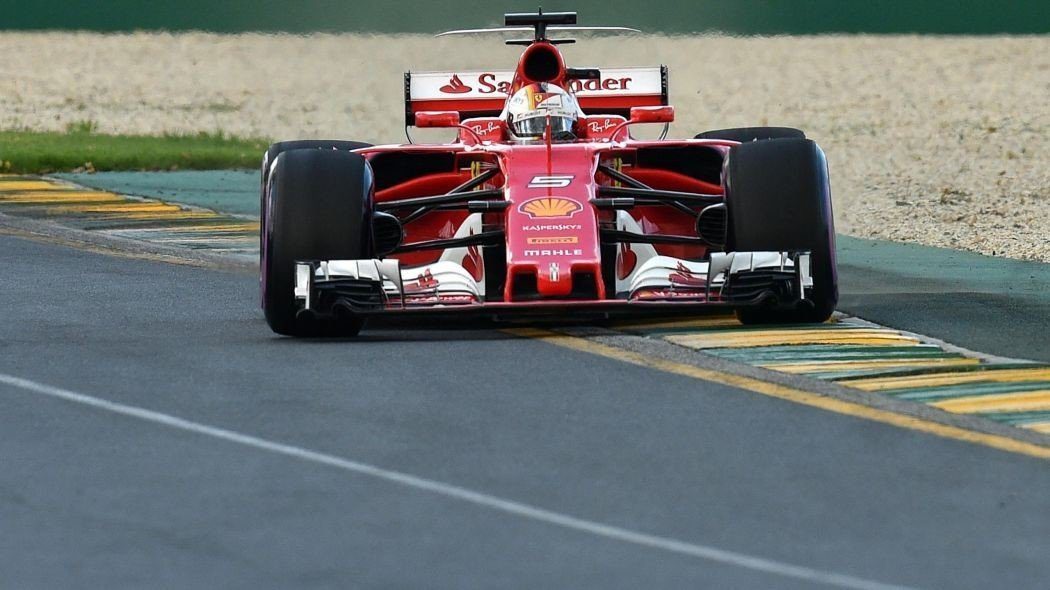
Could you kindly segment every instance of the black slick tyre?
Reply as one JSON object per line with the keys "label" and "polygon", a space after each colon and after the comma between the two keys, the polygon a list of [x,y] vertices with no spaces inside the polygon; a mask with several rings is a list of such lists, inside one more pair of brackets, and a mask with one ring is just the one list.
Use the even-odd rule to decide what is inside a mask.
{"label": "black slick tyre", "polygon": [[373,188],[372,172],[364,157],[347,151],[300,149],[281,152],[272,168],[267,188],[270,213],[262,229],[265,234],[261,268],[262,298],[266,320],[273,331],[279,334],[301,336],[337,334],[355,335],[363,323],[357,318],[345,318],[338,322],[319,323],[300,317],[294,294],[295,262],[305,260],[364,259],[373,257],[371,227]]}
{"label": "black slick tyre", "polygon": [[[272,143],[264,153],[261,164],[260,177],[260,222],[264,227],[268,213],[266,188],[268,183],[268,177],[272,163],[276,161],[277,156],[286,151],[302,149],[349,151],[373,146],[369,143],[353,141],[333,140],[292,140]],[[260,232],[260,253],[264,246],[264,234]]]}
{"label": "black slick tyre", "polygon": [[272,143],[264,153],[261,166],[261,189],[265,190],[266,182],[270,167],[280,153],[287,151],[299,149],[310,149],[344,151],[350,151],[363,148],[372,147],[372,144],[363,142],[343,140],[293,140]]}
{"label": "black slick tyre", "polygon": [[787,127],[746,127],[707,131],[696,135],[695,139],[720,139],[744,142],[789,138],[800,139],[806,138],[804,132],[798,129]]}
{"label": "black slick tyre", "polygon": [[729,231],[728,250],[738,252],[811,252],[810,272],[814,285],[805,291],[805,298],[795,306],[743,307],[737,310],[737,316],[745,324],[772,323],[819,323],[827,320],[834,311],[838,296],[834,243],[834,230],[827,165],[824,155],[816,143],[807,139],[790,138],[744,143],[731,149],[724,170]]}

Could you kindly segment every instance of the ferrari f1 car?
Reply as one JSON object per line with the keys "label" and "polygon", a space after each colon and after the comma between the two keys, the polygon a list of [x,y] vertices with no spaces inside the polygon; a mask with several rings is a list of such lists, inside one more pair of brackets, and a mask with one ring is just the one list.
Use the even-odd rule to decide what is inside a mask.
{"label": "ferrari f1 car", "polygon": [[691,313],[710,307],[732,308],[743,323],[822,322],[832,313],[838,297],[827,164],[822,150],[796,128],[760,127],[707,131],[689,139],[637,140],[630,135],[631,125],[672,122],[666,67],[608,69],[567,67],[557,45],[573,40],[550,38],[549,33],[575,29],[576,14],[506,14],[507,30],[528,30],[531,38],[506,42],[526,46],[514,71],[409,72],[404,78],[406,127],[452,128],[458,136],[448,144],[371,145],[352,141],[292,141],[273,144],[265,154],[262,169],[261,291],[266,320],[279,334],[356,333],[370,316],[567,317]]}

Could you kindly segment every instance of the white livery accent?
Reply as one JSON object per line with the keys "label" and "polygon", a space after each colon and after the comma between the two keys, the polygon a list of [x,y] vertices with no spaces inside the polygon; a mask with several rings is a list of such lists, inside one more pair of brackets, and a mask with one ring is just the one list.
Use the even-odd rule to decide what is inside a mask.
{"label": "white livery accent", "polygon": [[569,186],[574,178],[574,175],[554,175],[544,176],[534,176],[527,186],[529,188],[565,188]]}
{"label": "white livery accent", "polygon": [[[705,288],[708,277],[709,264],[705,262],[692,262],[666,256],[655,256],[639,266],[632,278],[629,290],[632,297],[639,289],[672,289],[679,288],[701,290]],[[698,280],[696,285],[676,284],[668,278],[675,272],[690,277],[694,277]]]}
{"label": "white livery accent", "polygon": [[[644,265],[646,261],[658,255],[652,244],[634,243],[626,245],[634,255],[638,264],[632,272],[622,279],[617,275],[616,290],[617,294],[632,291],[631,287],[634,277]],[[621,231],[627,231],[635,233],[644,233],[642,227],[627,211],[618,210],[616,220],[616,230]],[[617,254],[617,267],[619,267],[624,253],[618,249]]]}

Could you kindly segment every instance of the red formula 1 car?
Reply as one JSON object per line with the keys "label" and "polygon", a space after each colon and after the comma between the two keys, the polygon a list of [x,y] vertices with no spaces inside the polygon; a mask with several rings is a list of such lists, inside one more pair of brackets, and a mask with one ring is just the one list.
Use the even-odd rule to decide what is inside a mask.
{"label": "red formula 1 car", "polygon": [[824,322],[837,302],[833,227],[826,160],[818,146],[794,128],[746,128],[704,132],[691,139],[644,141],[631,138],[630,125],[672,122],[665,67],[606,69],[567,67],[550,32],[575,28],[576,13],[506,14],[508,30],[529,30],[534,38],[507,42],[526,46],[513,72],[406,73],[406,126],[455,128],[458,138],[447,145],[373,145],[347,141],[295,141],[273,144],[264,156],[262,175],[261,282],[263,307],[270,327],[279,334],[356,333],[368,317],[389,315],[566,316],[690,312],[715,305],[735,309],[742,322]]}

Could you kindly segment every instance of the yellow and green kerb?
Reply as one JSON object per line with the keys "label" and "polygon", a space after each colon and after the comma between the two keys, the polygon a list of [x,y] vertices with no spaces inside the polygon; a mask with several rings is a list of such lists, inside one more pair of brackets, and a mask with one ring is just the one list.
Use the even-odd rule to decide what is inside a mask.
{"label": "yellow and green kerb", "polygon": [[202,209],[150,199],[131,197],[109,192],[82,188],[49,178],[14,176],[0,176],[0,212],[9,216],[45,219],[73,228],[94,231],[111,236],[144,240],[149,242],[243,256],[253,256],[257,254],[259,225],[258,221]]}
{"label": "yellow and green kerb", "polygon": [[718,357],[776,371],[821,379],[859,390],[927,404],[949,412],[975,415],[1050,435],[1050,365],[1036,363],[987,360],[924,341],[917,337],[850,318],[838,319],[819,325],[764,327],[744,327],[732,317],[721,316],[694,320],[622,324],[621,330],[661,339]]}

